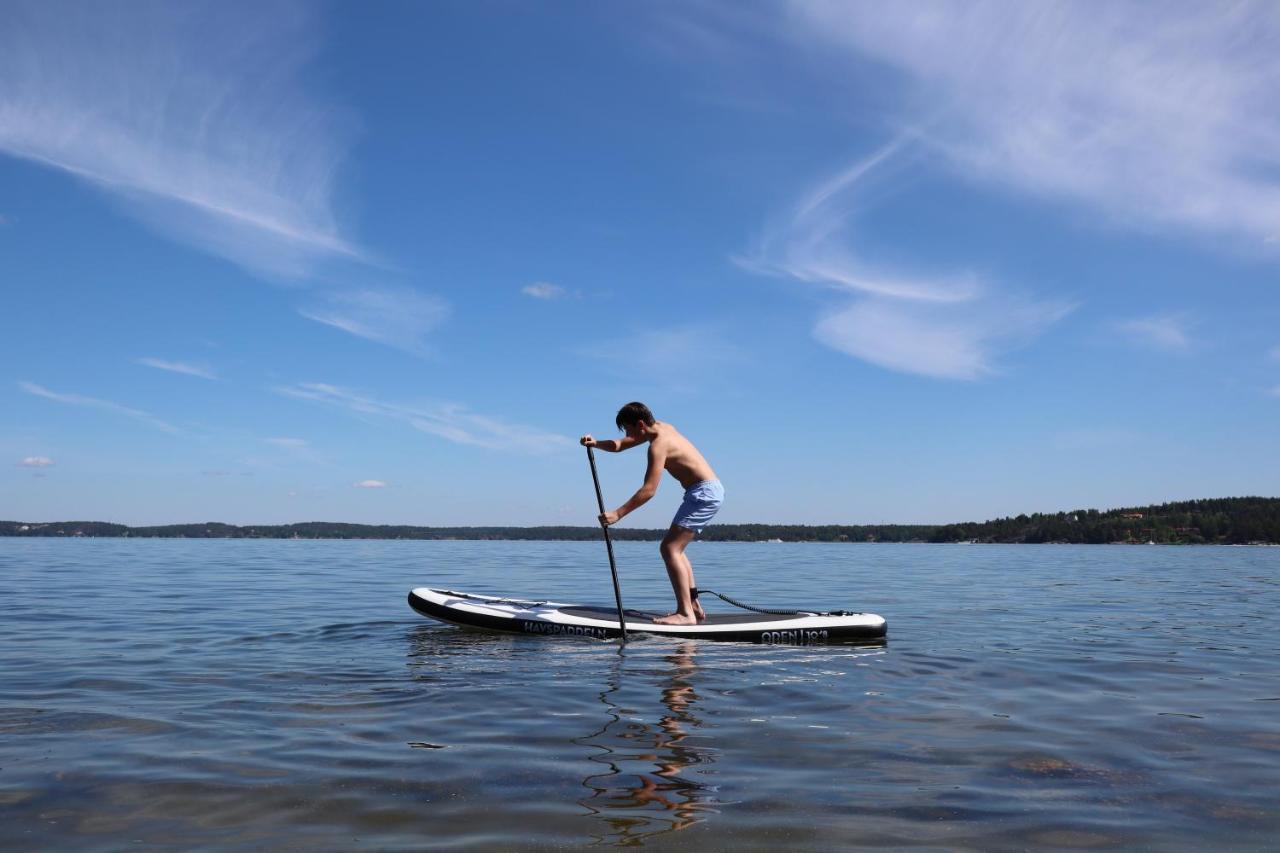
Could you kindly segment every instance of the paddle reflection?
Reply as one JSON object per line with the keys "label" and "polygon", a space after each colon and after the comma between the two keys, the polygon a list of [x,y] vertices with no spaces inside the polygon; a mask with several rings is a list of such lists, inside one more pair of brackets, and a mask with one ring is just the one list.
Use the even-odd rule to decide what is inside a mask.
{"label": "paddle reflection", "polygon": [[660,717],[656,722],[647,721],[643,713],[626,703],[622,688],[645,678],[632,671],[624,682],[625,653],[620,653],[617,665],[600,697],[609,719],[601,729],[573,742],[601,750],[588,758],[605,769],[584,778],[582,785],[591,792],[579,802],[610,829],[596,841],[624,846],[640,846],[646,838],[681,830],[700,822],[716,806],[712,787],[689,777],[690,768],[714,762],[713,750],[696,745],[697,731],[703,724],[695,712],[700,698],[694,688],[696,643],[681,643],[663,658],[670,667],[661,672]]}

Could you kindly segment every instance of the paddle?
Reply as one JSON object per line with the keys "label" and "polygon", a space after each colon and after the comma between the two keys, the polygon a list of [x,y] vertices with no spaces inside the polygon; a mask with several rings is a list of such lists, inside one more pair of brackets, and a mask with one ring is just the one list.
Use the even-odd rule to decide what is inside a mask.
{"label": "paddle", "polygon": [[[627,632],[615,560],[608,526],[601,523],[608,553],[620,627],[622,641],[625,645],[627,639]],[[592,447],[588,445],[587,452],[593,478],[600,514],[603,515],[605,511],[602,494]]]}

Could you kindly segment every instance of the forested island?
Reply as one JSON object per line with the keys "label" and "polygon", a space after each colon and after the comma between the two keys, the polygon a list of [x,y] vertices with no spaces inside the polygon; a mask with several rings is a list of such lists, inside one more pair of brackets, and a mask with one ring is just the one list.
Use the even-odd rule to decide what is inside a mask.
{"label": "forested island", "polygon": [[[1123,544],[1280,544],[1280,498],[1236,497],[1104,510],[1088,509],[946,525],[832,525],[712,524],[701,536],[704,541],[739,542],[875,542]],[[37,523],[0,520],[0,536],[73,537],[343,539],[490,540],[541,540],[586,541],[600,538],[600,528],[587,526],[490,527],[445,527],[308,522],[299,524],[236,526],[216,522],[140,527],[102,522],[80,521]],[[666,530],[615,527],[610,529],[615,540],[654,541],[661,539]]]}

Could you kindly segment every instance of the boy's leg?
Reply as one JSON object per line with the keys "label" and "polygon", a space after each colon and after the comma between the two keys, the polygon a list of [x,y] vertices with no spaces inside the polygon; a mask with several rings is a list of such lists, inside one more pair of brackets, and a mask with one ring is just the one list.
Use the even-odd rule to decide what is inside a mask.
{"label": "boy's leg", "polygon": [[692,531],[677,525],[673,525],[659,547],[677,600],[677,611],[654,621],[661,624],[695,624],[698,620],[697,613],[701,608],[696,608],[690,594],[693,583],[692,567],[684,553],[687,546],[697,534]]}
{"label": "boy's leg", "polygon": [[697,583],[693,572],[693,568],[686,551],[681,550],[680,557],[688,573],[687,575],[691,593],[691,601],[695,617],[699,623],[703,622],[707,617],[700,602],[699,598],[692,594],[692,590],[697,589]]}

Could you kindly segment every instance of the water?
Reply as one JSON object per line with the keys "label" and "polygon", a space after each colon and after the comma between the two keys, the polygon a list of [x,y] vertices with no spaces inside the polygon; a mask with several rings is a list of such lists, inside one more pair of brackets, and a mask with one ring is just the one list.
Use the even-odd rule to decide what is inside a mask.
{"label": "water", "polygon": [[[696,544],[690,550],[701,585],[769,605],[838,607],[876,611],[890,620],[887,647],[771,647],[640,638],[626,647],[588,639],[482,635],[436,625],[406,607],[407,589],[423,584],[605,604],[613,599],[602,545],[590,543],[90,540],[0,539],[0,849],[569,849],[593,845],[737,850],[930,849],[1273,849],[1280,834],[1280,638],[1280,548]],[[621,543],[617,547],[627,606],[663,608],[670,596],[653,543]]]}

